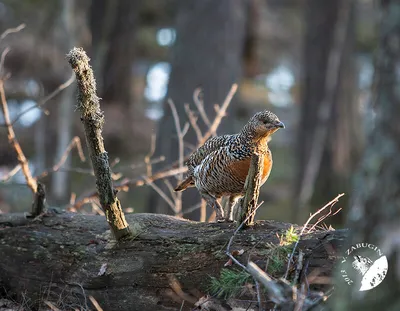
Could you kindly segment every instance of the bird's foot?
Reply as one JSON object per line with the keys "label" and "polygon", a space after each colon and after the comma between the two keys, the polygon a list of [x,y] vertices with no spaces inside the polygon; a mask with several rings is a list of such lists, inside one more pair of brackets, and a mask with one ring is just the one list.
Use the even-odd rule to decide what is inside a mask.
{"label": "bird's foot", "polygon": [[222,213],[218,213],[217,211],[216,216],[216,222],[221,223],[225,222],[226,220]]}

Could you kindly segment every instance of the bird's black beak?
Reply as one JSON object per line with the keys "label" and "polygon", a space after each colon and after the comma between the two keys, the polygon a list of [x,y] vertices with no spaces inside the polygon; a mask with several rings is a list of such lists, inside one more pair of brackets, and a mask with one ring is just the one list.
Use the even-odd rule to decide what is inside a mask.
{"label": "bird's black beak", "polygon": [[283,122],[280,121],[274,125],[276,126],[274,127],[279,128],[285,128],[285,126]]}

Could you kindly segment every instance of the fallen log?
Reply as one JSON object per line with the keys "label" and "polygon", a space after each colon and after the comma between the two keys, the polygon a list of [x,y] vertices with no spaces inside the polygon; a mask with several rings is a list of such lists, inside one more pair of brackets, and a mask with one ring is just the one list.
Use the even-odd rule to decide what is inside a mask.
{"label": "fallen log", "polygon": [[[27,301],[38,309],[39,302],[46,300],[58,305],[61,310],[73,310],[82,306],[94,310],[88,296],[93,296],[104,310],[122,311],[143,310],[181,310],[182,300],[186,300],[182,310],[191,310],[194,302],[209,290],[210,276],[217,277],[228,259],[225,253],[227,245],[236,227],[234,223],[199,223],[164,215],[148,214],[131,214],[126,217],[132,231],[133,239],[117,243],[113,241],[105,217],[70,213],[63,213],[32,220],[21,214],[0,214],[0,286],[14,299]],[[331,251],[338,249],[343,243],[347,235],[346,230],[316,232],[303,236],[297,248],[304,253],[304,262],[307,262],[307,273],[319,268],[321,275],[330,276],[336,256]],[[278,235],[284,234],[292,225],[274,221],[259,221],[251,228],[239,232],[235,237],[231,249],[236,250],[243,249],[244,253],[236,259],[245,264],[251,255],[251,260],[263,257],[267,248],[279,242]]]}

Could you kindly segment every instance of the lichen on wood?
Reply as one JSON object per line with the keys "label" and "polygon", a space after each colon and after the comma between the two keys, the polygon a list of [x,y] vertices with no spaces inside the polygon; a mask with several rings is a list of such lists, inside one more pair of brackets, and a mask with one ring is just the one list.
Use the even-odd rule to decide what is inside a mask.
{"label": "lichen on wood", "polygon": [[[123,311],[157,311],[180,310],[183,298],[175,296],[171,286],[171,278],[175,277],[181,286],[181,292],[187,294],[192,293],[197,299],[208,293],[211,277],[218,277],[227,260],[224,250],[236,229],[234,223],[199,223],[171,216],[154,214],[130,214],[125,216],[131,227],[135,238],[119,243],[117,248],[109,239],[108,227],[101,216],[61,212],[51,217],[45,217],[39,222],[33,222],[26,218],[24,214],[0,214],[0,284],[19,301],[37,302],[44,297],[51,301],[57,301],[61,296],[63,305],[84,305],[86,297],[93,296],[104,310]],[[312,232],[299,241],[298,250],[302,250],[307,267],[300,275],[304,278],[312,271],[317,270],[323,275],[331,276],[335,262],[342,257],[341,253],[335,254],[331,249],[339,249],[344,243],[348,234],[347,230],[324,231]],[[238,232],[232,244],[232,250],[244,250],[244,255],[236,257],[244,266],[250,258],[265,266],[268,259],[271,245],[279,245],[279,237],[293,227],[299,231],[299,226],[275,221],[259,221],[253,229]],[[324,291],[332,285],[310,284],[311,289]],[[191,310],[194,306],[186,301],[184,310]],[[106,263],[107,267],[104,274],[98,274]],[[281,276],[279,271],[274,277]]]}
{"label": "lichen on wood", "polygon": [[246,179],[245,186],[245,190],[246,190],[244,198],[241,201],[240,208],[240,212],[236,214],[240,217],[237,219],[239,225],[244,222],[244,226],[250,226],[254,224],[255,211],[257,207],[257,205],[261,183],[264,159],[264,155],[256,153],[252,155],[250,165],[249,171]]}
{"label": "lichen on wood", "polygon": [[100,105],[96,90],[96,83],[92,69],[89,63],[89,59],[84,50],[80,48],[73,48],[66,57],[75,73],[78,89],[78,101],[77,108],[81,114],[81,120],[84,126],[86,141],[89,149],[91,161],[96,179],[96,184],[100,202],[113,233],[117,240],[130,235],[129,225],[126,221],[119,201],[115,194],[112,183],[111,174],[107,152],[106,152],[102,135],[102,130],[104,122],[104,115],[100,108]]}

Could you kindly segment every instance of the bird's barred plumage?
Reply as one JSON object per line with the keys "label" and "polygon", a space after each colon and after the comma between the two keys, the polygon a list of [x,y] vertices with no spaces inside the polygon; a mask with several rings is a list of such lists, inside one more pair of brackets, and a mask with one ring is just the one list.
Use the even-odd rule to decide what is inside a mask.
{"label": "bird's barred plumage", "polygon": [[[186,178],[175,190],[180,191],[184,190],[188,187],[195,186],[199,191],[203,198],[211,205],[216,207],[218,221],[223,219],[223,212],[221,207],[216,200],[222,196],[230,196],[230,210],[238,197],[244,196],[244,186],[250,163],[251,156],[256,152],[265,155],[263,177],[262,184],[267,180],[272,166],[272,156],[267,144],[270,139],[270,135],[280,128],[285,127],[273,113],[266,111],[256,113],[238,134],[218,136],[210,139],[193,153],[186,162],[188,168],[188,172]],[[228,219],[231,215],[226,215]]]}

